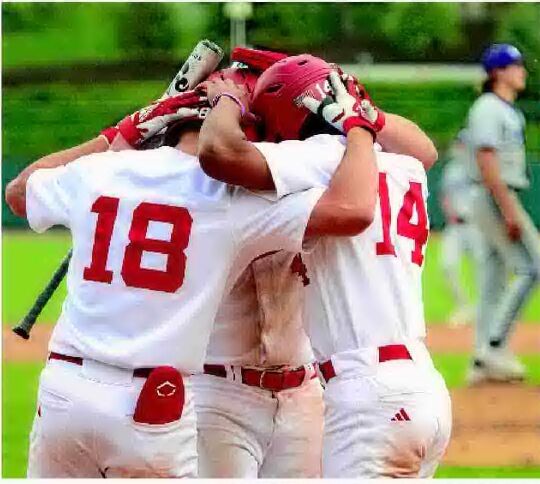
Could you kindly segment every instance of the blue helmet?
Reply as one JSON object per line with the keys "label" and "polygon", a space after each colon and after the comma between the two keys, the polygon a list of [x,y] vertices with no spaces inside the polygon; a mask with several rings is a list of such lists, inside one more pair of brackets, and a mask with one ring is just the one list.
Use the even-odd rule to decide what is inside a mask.
{"label": "blue helmet", "polygon": [[486,72],[490,72],[492,69],[499,68],[504,68],[512,64],[520,63],[523,61],[523,57],[520,51],[515,47],[509,44],[493,44],[485,50],[481,58],[481,62]]}

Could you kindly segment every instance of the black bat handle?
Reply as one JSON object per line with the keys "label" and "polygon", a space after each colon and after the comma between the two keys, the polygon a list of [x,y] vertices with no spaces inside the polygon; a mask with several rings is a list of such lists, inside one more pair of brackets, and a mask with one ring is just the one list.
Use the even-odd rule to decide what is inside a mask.
{"label": "black bat handle", "polygon": [[54,273],[46,286],[39,295],[34,303],[23,319],[13,328],[13,332],[22,338],[27,340],[30,336],[30,332],[40,314],[65,276],[67,272],[72,254],[72,248],[70,250]]}

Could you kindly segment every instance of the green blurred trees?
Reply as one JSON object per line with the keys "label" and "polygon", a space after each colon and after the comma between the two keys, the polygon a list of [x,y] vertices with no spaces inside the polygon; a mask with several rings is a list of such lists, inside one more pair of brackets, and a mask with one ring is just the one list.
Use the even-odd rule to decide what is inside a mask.
{"label": "green blurred trees", "polygon": [[[475,61],[486,45],[496,40],[513,42],[526,52],[535,78],[540,48],[540,5],[536,3],[413,3],[409,2],[387,3],[310,3],[306,2],[288,3],[262,2],[253,4],[253,17],[248,20],[248,43],[293,52],[309,51],[327,56],[338,62],[354,62],[360,55],[368,53],[377,61]],[[4,66],[29,65],[81,60],[120,60],[127,58],[177,57],[188,53],[198,38],[207,37],[229,48],[229,21],[223,13],[223,3],[181,3],[135,2],[126,3],[3,3]],[[17,55],[19,51],[23,54],[17,63]]]}
{"label": "green blurred trees", "polygon": [[182,25],[172,23],[170,7],[163,3],[133,3],[122,6],[121,19],[118,23],[118,43],[120,48],[128,57],[133,58],[139,57],[145,60],[158,56],[162,57],[169,56],[171,51],[177,43],[176,39],[177,31]]}
{"label": "green blurred trees", "polygon": [[419,58],[424,58],[435,51],[443,51],[453,47],[462,42],[460,7],[458,3],[396,3],[383,18],[381,29],[384,34],[398,53]]}
{"label": "green blurred trees", "polygon": [[[496,40],[502,42],[506,42],[513,43],[521,49],[526,59],[526,65],[529,72],[529,93],[534,97],[540,100],[540,4],[536,4],[532,5],[523,3],[509,4],[507,10],[499,12],[497,21]],[[540,118],[540,111],[537,116]]]}
{"label": "green blurred trees", "polygon": [[324,50],[324,46],[328,43],[330,39],[338,40],[341,32],[340,12],[346,7],[339,4],[329,3],[262,3],[254,5],[254,16],[249,36],[249,41],[255,44],[264,45],[281,50],[296,52],[305,51],[309,45],[318,50]]}
{"label": "green blurred trees", "polygon": [[12,3],[7,5],[5,3],[2,7],[2,29],[4,34],[16,32],[33,32],[38,31],[46,27],[55,11],[58,10],[58,6],[50,3]]}

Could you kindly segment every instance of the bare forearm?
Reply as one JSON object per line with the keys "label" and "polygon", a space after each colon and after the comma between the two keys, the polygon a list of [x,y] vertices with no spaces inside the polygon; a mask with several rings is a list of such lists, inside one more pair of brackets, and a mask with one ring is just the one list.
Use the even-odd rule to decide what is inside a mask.
{"label": "bare forearm", "polygon": [[485,186],[489,191],[503,214],[513,214],[515,211],[514,200],[508,188],[500,176],[499,166],[496,151],[492,150],[479,150],[477,153],[477,161],[481,177]]}
{"label": "bare forearm", "polygon": [[274,190],[273,180],[265,159],[262,155],[246,137],[241,127],[241,119],[239,107],[232,101],[226,98],[221,100],[206,118],[200,130],[198,155],[201,166],[207,175],[229,184],[242,186],[250,189],[265,190]]}
{"label": "bare forearm", "polygon": [[364,230],[372,223],[374,214],[377,194],[377,183],[378,173],[371,134],[361,128],[353,128],[347,136],[347,148],[345,154],[328,187],[313,212],[305,236],[330,235],[351,236],[359,233]]}
{"label": "bare forearm", "polygon": [[91,140],[75,147],[45,156],[36,161],[27,167],[13,180],[7,185],[5,195],[7,203],[15,214],[21,216],[25,216],[26,210],[26,186],[28,179],[32,173],[39,169],[46,168],[53,168],[65,165],[85,155],[106,151],[109,146],[105,138],[99,136]]}
{"label": "bare forearm", "polygon": [[383,147],[384,151],[412,156],[422,162],[426,170],[432,167],[438,158],[438,153],[431,139],[413,122],[407,119],[397,115],[385,112],[386,122],[384,127],[378,135],[378,141]]}

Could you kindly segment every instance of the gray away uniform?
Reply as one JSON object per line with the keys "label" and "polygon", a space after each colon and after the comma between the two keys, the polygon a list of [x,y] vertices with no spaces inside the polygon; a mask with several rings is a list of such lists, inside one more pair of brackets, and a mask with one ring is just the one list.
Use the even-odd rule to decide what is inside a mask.
{"label": "gray away uniform", "polygon": [[[470,161],[468,165],[468,175],[476,184],[471,191],[471,201],[472,205],[471,220],[479,229],[483,241],[482,262],[479,266],[478,280],[480,296],[477,319],[476,351],[480,352],[489,345],[496,347],[506,346],[517,316],[540,275],[540,240],[535,226],[517,199],[514,191],[529,188],[525,156],[524,135],[525,120],[521,111],[492,93],[485,93],[477,99],[469,111],[468,126]],[[521,241],[512,242],[507,237],[503,218],[492,196],[482,184],[476,160],[477,149],[488,147],[496,150],[501,177],[516,197],[522,229]],[[512,272],[515,276],[510,283],[509,276]]]}
{"label": "gray away uniform", "polygon": [[472,257],[475,263],[479,261],[481,246],[477,227],[470,223],[471,215],[471,204],[470,200],[472,180],[467,176],[468,152],[467,147],[460,143],[456,142],[452,145],[450,152],[450,158],[443,170],[440,191],[453,214],[458,219],[454,221],[448,220],[442,235],[441,264],[446,276],[446,281],[452,291],[457,308],[453,316],[464,315],[472,312],[471,304],[467,290],[462,286],[460,270],[462,257],[467,253]]}

